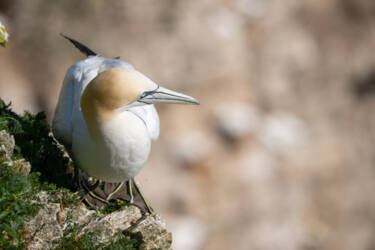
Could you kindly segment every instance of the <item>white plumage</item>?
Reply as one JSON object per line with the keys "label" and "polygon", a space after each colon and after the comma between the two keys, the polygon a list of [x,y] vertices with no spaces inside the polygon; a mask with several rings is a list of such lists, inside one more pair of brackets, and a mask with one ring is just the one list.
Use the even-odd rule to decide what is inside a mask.
{"label": "white plumage", "polygon": [[80,102],[81,95],[88,84],[100,73],[112,68],[122,68],[130,70],[135,69],[129,64],[116,59],[108,59],[98,56],[89,56],[88,58],[72,65],[68,70],[64,79],[54,117],[52,127],[54,136],[71,151],[80,168],[84,170],[89,175],[104,181],[111,182],[120,182],[135,176],[142,168],[146,161],[150,151],[150,140],[156,140],[159,135],[159,118],[154,105],[147,105],[132,107],[122,111],[106,125],[106,130],[105,137],[101,143],[95,142],[90,137],[84,118],[81,111]]}
{"label": "white plumage", "polygon": [[[129,64],[117,59],[108,59],[101,57],[81,43],[63,35],[67,39],[73,43],[80,51],[86,54],[88,58],[76,63],[69,68],[64,79],[54,117],[52,127],[54,136],[71,151],[73,158],[81,169],[89,175],[105,182],[123,182],[129,180],[137,175],[145,164],[149,155],[151,146],[151,140],[156,140],[159,135],[159,118],[153,103],[200,104],[197,100],[191,97],[159,86],[151,80],[136,70]],[[106,199],[110,199],[110,194]]]}

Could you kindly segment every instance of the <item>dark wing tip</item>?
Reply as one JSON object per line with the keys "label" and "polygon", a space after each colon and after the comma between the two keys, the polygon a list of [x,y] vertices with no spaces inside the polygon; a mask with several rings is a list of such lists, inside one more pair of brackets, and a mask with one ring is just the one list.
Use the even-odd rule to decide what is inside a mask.
{"label": "dark wing tip", "polygon": [[94,52],[86,46],[79,42],[61,33],[60,34],[61,36],[68,40],[77,48],[83,53],[87,56],[95,56],[98,54]]}

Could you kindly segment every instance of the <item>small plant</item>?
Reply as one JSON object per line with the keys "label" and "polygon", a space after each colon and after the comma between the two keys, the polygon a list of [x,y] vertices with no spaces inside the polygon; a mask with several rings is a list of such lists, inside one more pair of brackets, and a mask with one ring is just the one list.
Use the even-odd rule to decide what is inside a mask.
{"label": "small plant", "polygon": [[5,249],[24,248],[24,243],[22,237],[24,233],[24,219],[31,216],[35,216],[41,207],[41,205],[36,202],[32,203],[31,200],[36,198],[35,190],[39,189],[38,179],[39,175],[38,173],[31,173],[30,175],[20,172],[16,172],[14,168],[10,166],[3,159],[0,163],[0,249]]}
{"label": "small plant", "polygon": [[60,244],[56,249],[84,249],[93,250],[97,249],[97,240],[99,232],[98,231],[90,232],[87,229],[80,237],[79,234],[81,230],[81,228],[76,223],[69,225],[67,229],[64,232],[64,234]]}
{"label": "small plant", "polygon": [[115,211],[117,211],[123,209],[130,204],[126,201],[120,199],[116,199],[111,201],[103,207],[100,211],[103,214],[109,214]]}
{"label": "small plant", "polygon": [[69,225],[67,229],[64,231],[64,235],[60,244],[56,249],[58,250],[69,249],[84,249],[93,250],[97,249],[112,250],[134,250],[138,249],[137,244],[137,240],[129,237],[123,234],[123,232],[119,229],[116,234],[113,238],[111,242],[107,243],[100,243],[98,239],[100,232],[99,230],[95,230],[91,232],[87,230],[81,235],[81,228],[75,223]]}
{"label": "small plant", "polygon": [[139,249],[139,247],[137,243],[139,243],[136,239],[132,239],[128,236],[124,235],[124,233],[120,230],[118,230],[114,238],[110,244],[103,248],[105,250],[124,250],[122,249],[129,250],[134,250]]}

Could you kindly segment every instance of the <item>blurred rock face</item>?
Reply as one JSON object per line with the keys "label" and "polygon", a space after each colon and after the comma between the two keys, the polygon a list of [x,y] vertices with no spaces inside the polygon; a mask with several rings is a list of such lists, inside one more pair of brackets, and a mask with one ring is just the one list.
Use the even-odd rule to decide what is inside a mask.
{"label": "blurred rock face", "polygon": [[[174,226],[176,232],[175,245],[180,249],[373,249],[375,204],[371,195],[373,191],[375,124],[372,76],[375,71],[374,11],[375,2],[366,0],[298,1],[255,0],[149,1],[68,1],[50,2],[42,1],[9,0],[0,2],[0,17],[10,34],[6,50],[1,47],[1,76],[0,87],[1,97],[13,102],[17,110],[45,110],[51,118],[66,68],[84,57],[57,34],[62,32],[85,43],[96,52],[109,57],[120,56],[156,82],[196,97],[201,103],[199,108],[164,105],[158,106],[161,119],[161,138],[156,142],[147,166],[138,178],[153,206]],[[194,237],[183,237],[193,232]]]}
{"label": "blurred rock face", "polygon": [[230,140],[240,140],[244,137],[255,134],[259,128],[260,124],[260,117],[257,110],[253,107],[246,103],[232,103],[226,102],[218,107],[216,113],[216,119],[215,123],[217,124],[220,135],[221,134],[225,137]]}

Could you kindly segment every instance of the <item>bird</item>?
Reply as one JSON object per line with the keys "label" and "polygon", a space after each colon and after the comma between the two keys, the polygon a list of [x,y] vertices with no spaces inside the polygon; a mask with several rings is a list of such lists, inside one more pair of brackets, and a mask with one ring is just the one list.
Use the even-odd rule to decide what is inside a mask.
{"label": "bird", "polygon": [[[127,181],[130,195],[130,203],[133,203],[133,184],[146,205],[148,213],[153,211],[147,203],[135,182],[134,178],[145,166],[151,150],[151,142],[158,139],[160,131],[160,120],[154,104],[158,103],[177,104],[188,104],[199,105],[198,101],[192,97],[160,86],[138,71],[128,63],[117,58],[106,58],[94,52],[85,45],[65,35],[61,34],[83,53],[88,57],[73,64],[68,69],[62,84],[52,123],[52,131],[54,136],[70,153],[75,163],[82,172],[98,181],[92,187],[86,182],[78,181],[88,193],[91,198],[107,203],[123,186]],[[108,183],[119,183],[111,193],[103,197],[91,191],[97,187],[99,182]]]}

